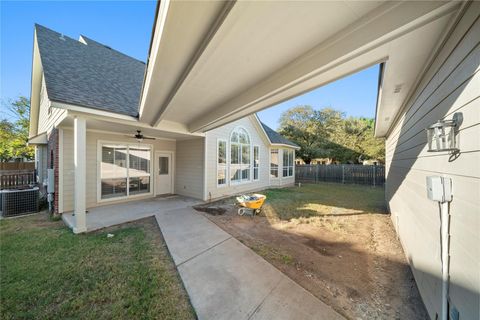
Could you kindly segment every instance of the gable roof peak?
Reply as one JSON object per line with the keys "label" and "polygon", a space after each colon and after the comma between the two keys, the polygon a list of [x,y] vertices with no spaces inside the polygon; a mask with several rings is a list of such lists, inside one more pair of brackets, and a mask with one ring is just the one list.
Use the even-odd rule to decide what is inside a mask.
{"label": "gable roof peak", "polygon": [[290,146],[294,148],[299,149],[300,147],[295,143],[289,140],[284,137],[279,133],[276,131],[272,129],[264,123],[258,118],[257,114],[255,114],[255,117],[262,128],[268,139],[272,145],[283,145]]}
{"label": "gable roof peak", "polygon": [[35,23],[35,33],[49,99],[56,102],[64,103],[137,117],[141,90],[145,69],[145,63],[122,53],[82,35],[78,41]]}

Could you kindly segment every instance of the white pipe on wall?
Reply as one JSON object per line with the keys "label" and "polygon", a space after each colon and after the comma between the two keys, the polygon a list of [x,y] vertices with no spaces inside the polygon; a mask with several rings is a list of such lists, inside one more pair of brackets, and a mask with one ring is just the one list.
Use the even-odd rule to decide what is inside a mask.
{"label": "white pipe on wall", "polygon": [[449,274],[449,231],[450,227],[449,210],[449,202],[439,203],[441,214],[441,249],[442,271],[442,315],[441,320],[448,320],[448,308]]}

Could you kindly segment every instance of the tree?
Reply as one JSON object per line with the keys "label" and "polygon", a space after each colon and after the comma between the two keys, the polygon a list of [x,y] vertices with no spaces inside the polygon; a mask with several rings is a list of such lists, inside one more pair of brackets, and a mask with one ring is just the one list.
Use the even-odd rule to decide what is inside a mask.
{"label": "tree", "polygon": [[374,119],[354,117],[346,118],[343,112],[329,108],[324,108],[320,110],[315,110],[310,106],[297,106],[286,111],[281,115],[280,122],[280,133],[289,139],[298,144],[301,148],[297,154],[308,164],[315,158],[328,158],[345,163],[359,163],[366,159],[377,159],[384,162],[384,141],[374,137]]}
{"label": "tree", "polygon": [[34,148],[27,145],[29,130],[30,104],[29,100],[26,97],[20,96],[17,100],[9,102],[6,107],[10,114],[11,120],[5,118],[0,121],[0,161],[4,162],[16,158],[25,158],[30,160],[34,158]]}
{"label": "tree", "polygon": [[320,146],[318,139],[317,129],[316,114],[312,107],[307,105],[290,108],[282,114],[280,118],[280,133],[287,138],[293,141],[301,147],[297,154],[305,163],[309,164],[311,160],[319,156]]}

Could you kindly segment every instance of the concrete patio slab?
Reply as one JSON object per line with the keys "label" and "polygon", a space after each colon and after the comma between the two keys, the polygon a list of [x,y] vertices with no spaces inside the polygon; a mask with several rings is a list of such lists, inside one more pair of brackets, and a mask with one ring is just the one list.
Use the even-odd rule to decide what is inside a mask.
{"label": "concrete patio slab", "polygon": [[199,319],[345,319],[330,307],[315,297],[251,250],[207,219],[190,208],[184,208],[156,214],[156,218],[170,252],[174,259],[183,282]]}
{"label": "concrete patio slab", "polygon": [[[160,212],[164,212],[193,206],[203,201],[181,196],[174,195],[166,197],[158,197],[140,200],[102,206],[89,209],[86,216],[87,232],[93,231],[115,225],[148,217]],[[75,223],[75,218],[72,212],[62,213],[62,218],[65,224],[72,229]]]}

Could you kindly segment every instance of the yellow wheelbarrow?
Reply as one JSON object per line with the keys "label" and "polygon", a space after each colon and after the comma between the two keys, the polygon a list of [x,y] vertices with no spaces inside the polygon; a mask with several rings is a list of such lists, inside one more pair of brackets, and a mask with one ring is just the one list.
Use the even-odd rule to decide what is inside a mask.
{"label": "yellow wheelbarrow", "polygon": [[242,195],[236,198],[239,207],[238,212],[238,214],[242,216],[246,214],[249,214],[253,216],[260,213],[263,204],[266,199],[265,195],[258,194],[254,194],[252,195]]}

